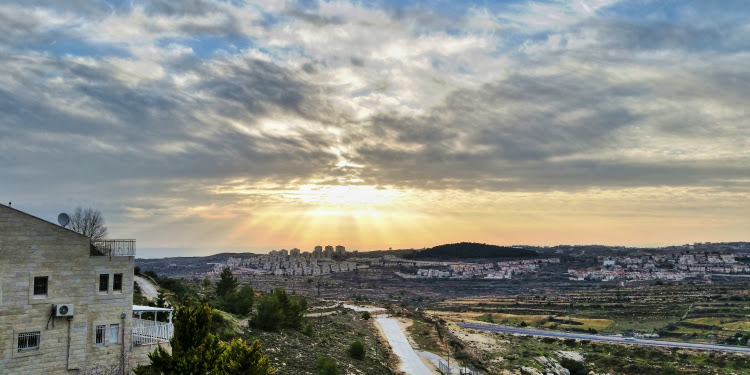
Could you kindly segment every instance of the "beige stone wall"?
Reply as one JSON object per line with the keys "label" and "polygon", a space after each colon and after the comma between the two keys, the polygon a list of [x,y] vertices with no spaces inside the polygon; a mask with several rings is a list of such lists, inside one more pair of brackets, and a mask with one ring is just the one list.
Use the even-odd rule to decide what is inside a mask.
{"label": "beige stone wall", "polygon": [[[71,231],[7,207],[0,205],[0,374],[54,374],[77,373],[68,369],[80,369],[82,375],[97,365],[110,366],[119,365],[123,347],[126,357],[130,357],[130,327],[132,320],[133,271],[134,259],[129,257],[89,256],[89,239]],[[19,352],[17,348],[17,333],[41,331],[41,343],[39,349]],[[71,319],[51,317],[52,304],[73,303],[75,316]],[[49,276],[48,296],[40,298],[33,295],[34,276]],[[105,345],[95,345],[95,325],[106,325]],[[109,344],[110,328],[112,324],[119,324],[119,344]],[[109,274],[108,292],[99,292],[99,274]],[[111,290],[115,273],[123,274],[122,292]]]}

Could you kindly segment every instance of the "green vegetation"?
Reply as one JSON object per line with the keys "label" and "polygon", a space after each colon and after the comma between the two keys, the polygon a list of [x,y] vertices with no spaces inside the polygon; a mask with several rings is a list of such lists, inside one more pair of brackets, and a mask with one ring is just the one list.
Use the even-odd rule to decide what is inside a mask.
{"label": "green vegetation", "polygon": [[340,373],[337,366],[336,362],[332,359],[326,356],[321,355],[317,358],[316,365],[319,371],[319,375],[339,375]]}
{"label": "green vegetation", "polygon": [[369,320],[371,318],[371,314],[367,311],[364,311],[361,316],[363,320]]}
{"label": "green vegetation", "polygon": [[[516,370],[523,366],[543,369],[537,358],[544,357],[555,359],[573,374],[604,373],[634,375],[655,374],[725,375],[736,374],[748,374],[750,367],[750,356],[743,354],[735,354],[630,345],[622,345],[582,340],[543,338],[505,334],[489,334],[471,330],[464,330],[469,333],[485,336],[485,342],[476,346],[481,350],[479,356],[488,365],[489,373],[501,373],[505,370]],[[586,359],[583,363],[561,356],[560,352],[577,352]]]}
{"label": "green vegetation", "polygon": [[[370,322],[360,319],[360,313],[341,308],[336,314],[311,318],[315,333],[309,336],[300,331],[281,327],[277,333],[252,328],[243,336],[247,342],[258,339],[267,350],[269,359],[279,374],[303,374],[318,373],[314,365],[319,355],[327,356],[337,364],[342,373],[376,375],[393,375],[388,366],[399,362],[387,349],[387,342],[380,339],[375,329]],[[367,349],[366,357],[361,360],[352,358],[347,351],[354,340],[360,340]]]}
{"label": "green vegetation", "polygon": [[133,370],[138,375],[177,374],[205,374],[228,375],[242,374],[265,375],[274,374],[275,370],[264,355],[260,342],[256,340],[250,346],[240,339],[233,340],[228,344],[220,341],[216,336],[210,333],[212,326],[212,310],[207,301],[194,302],[189,298],[176,311],[174,323],[174,336],[170,342],[172,349],[171,354],[159,345],[153,353],[149,354],[150,366],[139,366]]}
{"label": "green vegetation", "polygon": [[434,353],[440,355],[444,355],[446,350],[441,344],[442,339],[434,324],[425,322],[425,321],[415,319],[412,324],[406,329],[412,339],[417,345],[420,350]]}
{"label": "green vegetation", "polygon": [[460,259],[493,258],[525,258],[538,256],[537,251],[477,243],[462,242],[460,243],[440,245],[432,248],[404,255],[408,259]]}
{"label": "green vegetation", "polygon": [[313,324],[311,320],[308,320],[302,332],[307,336],[310,337],[312,337],[314,333],[314,329]]}
{"label": "green vegetation", "polygon": [[355,340],[355,341],[351,343],[348,349],[348,352],[349,356],[353,358],[358,360],[362,360],[365,358],[366,352],[364,344],[359,340]]}
{"label": "green vegetation", "polygon": [[221,280],[217,281],[215,294],[220,298],[226,298],[229,294],[233,293],[239,284],[237,280],[233,275],[229,267],[225,267],[220,275],[220,279]]}
{"label": "green vegetation", "polygon": [[254,326],[269,331],[278,331],[281,327],[286,328],[299,329],[302,323],[304,312],[307,308],[307,301],[303,298],[295,298],[289,297],[283,288],[276,288],[273,292],[263,295],[258,304],[256,313],[253,317],[250,322]]}

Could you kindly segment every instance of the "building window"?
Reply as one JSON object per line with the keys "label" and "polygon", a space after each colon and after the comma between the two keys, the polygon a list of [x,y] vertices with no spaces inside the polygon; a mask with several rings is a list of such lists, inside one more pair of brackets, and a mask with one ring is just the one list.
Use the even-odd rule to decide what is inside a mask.
{"label": "building window", "polygon": [[40,347],[41,335],[40,330],[35,332],[19,333],[17,340],[17,348],[18,352],[37,349]]}
{"label": "building window", "polygon": [[117,344],[119,341],[119,324],[111,324],[110,326],[109,343],[113,344]]}
{"label": "building window", "polygon": [[103,345],[105,340],[105,332],[106,326],[104,325],[97,325],[95,331],[95,344],[98,345]]}
{"label": "building window", "polygon": [[48,290],[48,277],[46,276],[42,276],[40,277],[34,277],[34,287],[33,292],[34,296],[47,296]]}
{"label": "building window", "polygon": [[107,274],[100,274],[99,287],[99,291],[102,292],[106,292],[108,291],[109,281],[109,275]]}
{"label": "building window", "polygon": [[113,283],[113,290],[116,291],[122,291],[122,280],[123,274],[114,274]]}

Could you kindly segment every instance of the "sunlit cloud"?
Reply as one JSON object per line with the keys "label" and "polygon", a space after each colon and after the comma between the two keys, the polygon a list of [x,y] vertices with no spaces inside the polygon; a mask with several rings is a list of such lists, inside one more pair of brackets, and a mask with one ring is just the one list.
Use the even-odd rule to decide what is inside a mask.
{"label": "sunlit cloud", "polygon": [[745,239],[750,203],[750,109],[745,105],[750,92],[750,6],[742,2],[684,2],[588,0],[411,3],[331,1],[298,2],[150,1],[82,1],[9,2],[0,7],[0,164],[3,195],[17,207],[49,219],[78,205],[95,205],[105,213],[112,235],[138,238],[142,247],[258,248],[309,247],[326,241],[355,248],[418,247],[463,240],[497,243],[593,243],[652,244]]}

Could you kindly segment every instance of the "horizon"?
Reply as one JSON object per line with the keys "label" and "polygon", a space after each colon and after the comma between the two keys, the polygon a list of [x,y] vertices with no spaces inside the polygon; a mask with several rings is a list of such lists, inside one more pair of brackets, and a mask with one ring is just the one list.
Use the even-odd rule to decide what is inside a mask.
{"label": "horizon", "polygon": [[143,249],[239,249],[306,248],[329,243],[363,251],[386,248],[420,248],[464,241],[508,245],[600,244],[614,246],[663,246],[699,242],[745,241],[750,223],[750,113],[745,102],[750,95],[750,8],[746,1],[686,2],[595,0],[525,1],[293,1],[283,2],[202,0],[191,2],[96,0],[48,2],[6,2],[0,9],[0,57],[0,196],[21,210],[46,219],[82,206],[101,210],[112,238],[135,238]]}

